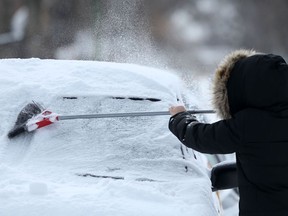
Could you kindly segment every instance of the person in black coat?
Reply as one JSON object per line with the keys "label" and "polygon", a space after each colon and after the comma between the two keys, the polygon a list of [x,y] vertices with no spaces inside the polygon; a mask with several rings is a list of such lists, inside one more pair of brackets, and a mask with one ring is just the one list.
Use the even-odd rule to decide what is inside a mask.
{"label": "person in black coat", "polygon": [[281,56],[270,54],[261,54],[251,50],[236,50],[224,58],[217,68],[215,75],[213,92],[215,108],[222,120],[211,124],[198,122],[196,118],[187,112],[184,106],[175,106],[170,108],[171,117],[169,123],[169,129],[183,144],[202,153],[221,154],[236,153],[236,158],[240,199],[239,204],[239,216],[288,216],[288,210],[288,67],[285,61]]}

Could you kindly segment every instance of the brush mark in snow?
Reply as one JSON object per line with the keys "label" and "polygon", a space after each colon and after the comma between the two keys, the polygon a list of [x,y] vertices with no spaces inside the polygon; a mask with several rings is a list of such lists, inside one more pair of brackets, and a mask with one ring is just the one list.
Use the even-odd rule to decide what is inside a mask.
{"label": "brush mark in snow", "polygon": [[[153,102],[157,102],[161,101],[161,99],[155,98],[148,98],[133,96],[126,97],[120,96],[110,96],[110,98],[114,99],[118,99],[122,100],[123,99],[134,100],[138,100],[142,101],[143,100],[147,100]],[[64,101],[66,99],[78,99],[78,97],[74,96],[63,96]],[[108,95],[107,97],[109,97]]]}

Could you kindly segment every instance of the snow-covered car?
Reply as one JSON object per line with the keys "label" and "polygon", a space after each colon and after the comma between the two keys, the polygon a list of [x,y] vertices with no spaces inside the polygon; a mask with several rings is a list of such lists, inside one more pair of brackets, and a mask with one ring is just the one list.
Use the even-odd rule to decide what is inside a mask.
{"label": "snow-covered car", "polygon": [[205,159],[202,155],[183,146],[168,130],[169,115],[131,117],[82,119],[66,121],[59,121],[30,133],[25,133],[11,139],[6,138],[8,131],[12,127],[21,108],[32,101],[39,102],[45,109],[63,115],[167,111],[169,106],[176,103],[181,96],[183,87],[179,78],[174,73],[137,65],[104,62],[27,59],[5,59],[0,61],[1,74],[0,83],[1,102],[0,149],[0,215],[30,215],[67,215],[71,216],[86,215],[124,216],[159,215],[171,216],[180,215],[214,216],[222,214],[217,193],[211,191],[211,182]]}

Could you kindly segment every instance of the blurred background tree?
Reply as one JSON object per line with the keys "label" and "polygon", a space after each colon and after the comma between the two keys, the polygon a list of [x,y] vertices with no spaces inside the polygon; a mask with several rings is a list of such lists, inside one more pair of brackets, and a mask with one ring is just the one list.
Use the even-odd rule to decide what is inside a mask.
{"label": "blurred background tree", "polygon": [[286,12],[288,8],[288,2],[284,0],[271,1],[267,0],[239,1],[217,0],[112,0],[0,0],[0,58],[31,58],[29,57],[64,59],[78,59],[134,63],[176,70],[184,74],[190,73],[195,74],[206,74],[212,72],[215,67],[223,56],[232,50],[239,48],[257,49],[256,51],[277,53],[287,57],[287,37],[288,31],[285,27],[288,16]]}

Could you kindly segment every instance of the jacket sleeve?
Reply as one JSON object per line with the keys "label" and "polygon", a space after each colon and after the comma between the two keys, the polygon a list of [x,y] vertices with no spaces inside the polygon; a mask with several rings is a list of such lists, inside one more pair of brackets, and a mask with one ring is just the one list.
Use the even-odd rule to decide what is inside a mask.
{"label": "jacket sleeve", "polygon": [[187,112],[181,112],[171,117],[169,123],[169,128],[172,133],[186,146],[195,150],[203,153],[214,154],[224,154],[233,153],[237,151],[240,145],[240,134],[238,126],[237,128],[237,123],[235,119],[223,120],[210,124],[202,123],[198,122],[196,118]]}

